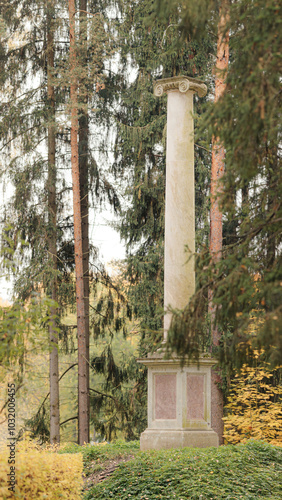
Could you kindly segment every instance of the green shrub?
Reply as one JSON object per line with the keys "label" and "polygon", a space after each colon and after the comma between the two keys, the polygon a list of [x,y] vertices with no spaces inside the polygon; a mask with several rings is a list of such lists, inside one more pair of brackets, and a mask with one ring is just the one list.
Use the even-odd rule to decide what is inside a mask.
{"label": "green shrub", "polygon": [[131,461],[121,464],[110,478],[92,487],[84,496],[84,500],[108,500],[112,499],[129,500],[232,500],[254,500],[261,499],[282,500],[282,449],[259,441],[252,441],[245,445],[225,446],[219,448],[197,449],[187,448],[179,450],[152,451],[140,453]]}

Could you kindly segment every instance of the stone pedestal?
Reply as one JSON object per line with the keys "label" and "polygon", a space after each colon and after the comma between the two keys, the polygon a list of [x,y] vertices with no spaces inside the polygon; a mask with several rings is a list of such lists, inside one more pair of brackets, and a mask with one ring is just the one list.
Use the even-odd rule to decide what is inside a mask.
{"label": "stone pedestal", "polygon": [[[195,290],[194,254],[195,250],[194,166],[193,109],[193,95],[196,91],[200,97],[206,94],[206,87],[201,81],[185,76],[157,80],[154,85],[154,96],[168,95],[166,166],[165,236],[164,287],[164,305],[165,309],[164,326],[164,342],[171,322],[171,313],[168,311],[169,307],[181,309],[187,305]],[[146,358],[139,361],[148,366],[148,427],[141,437],[140,444],[142,450],[148,449],[175,448],[187,446],[197,447],[218,446],[218,436],[211,428],[211,366],[216,362],[208,358],[201,358],[198,365],[191,364],[182,368],[178,359],[166,360],[160,352]]]}
{"label": "stone pedestal", "polygon": [[218,446],[218,436],[211,428],[211,367],[216,361],[210,358],[201,358],[198,365],[190,364],[181,368],[179,359],[164,359],[163,355],[157,353],[139,361],[148,366],[148,428],[141,434],[140,443],[141,450],[169,448],[194,447]]}

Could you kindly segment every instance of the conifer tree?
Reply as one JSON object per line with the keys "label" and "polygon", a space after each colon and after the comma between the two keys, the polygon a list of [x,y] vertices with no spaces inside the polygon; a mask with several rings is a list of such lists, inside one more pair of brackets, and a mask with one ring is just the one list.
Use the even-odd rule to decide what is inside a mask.
{"label": "conifer tree", "polygon": [[[221,257],[223,242],[222,214],[219,206],[218,197],[220,186],[220,181],[224,172],[224,160],[225,154],[223,146],[219,144],[217,138],[213,137],[212,144],[211,173],[211,188],[210,231],[210,252],[214,260],[218,261]],[[228,67],[229,55],[229,35],[226,31],[227,20],[228,16],[228,7],[226,2],[220,9],[218,26],[217,41],[217,49],[215,71],[215,90],[214,101],[218,102],[226,89],[226,85],[225,80]],[[212,341],[214,345],[219,345],[220,338],[220,334],[213,320],[213,315],[212,294],[210,294],[209,301],[209,310],[211,317],[211,321]]]}
{"label": "conifer tree", "polygon": [[[117,75],[111,69],[104,93],[104,104],[101,114],[103,118],[114,101],[116,111],[114,115],[116,124],[115,157],[113,172],[117,178],[122,176],[124,180],[124,187],[129,204],[121,214],[120,232],[127,245],[128,274],[132,284],[130,292],[133,310],[141,319],[141,329],[158,330],[162,329],[163,301],[163,255],[165,148],[166,102],[155,100],[152,91],[153,80],[157,78],[186,74],[197,77],[204,75],[210,62],[209,54],[213,49],[206,36],[202,49],[198,44],[187,39],[179,46],[179,32],[173,18],[168,22],[156,19],[152,28],[149,17],[153,11],[154,2],[150,0],[133,3],[124,0],[119,2],[120,16],[117,20],[118,26],[120,52],[120,68]],[[206,165],[208,156],[206,151],[197,146],[197,165],[196,170],[197,180],[203,176],[203,185],[197,184],[197,226],[206,232],[207,227],[204,212],[199,206],[205,204],[205,191],[207,187]]]}
{"label": "conifer tree", "polygon": [[[84,295],[85,323],[86,349],[86,358],[88,365],[86,370],[87,386],[87,395],[88,399],[87,404],[89,412],[89,288],[89,212],[89,172],[88,163],[89,153],[88,149],[89,133],[88,100],[87,91],[85,95],[81,95],[80,100],[85,101],[85,107],[81,111],[79,118],[79,129],[78,133],[79,147],[79,172],[82,226],[82,243],[83,265]],[[79,5],[79,14],[80,30],[79,35],[82,48],[81,53],[81,63],[87,67],[88,62],[87,57],[87,0],[80,0]],[[83,94],[82,89],[79,90]]]}
{"label": "conifer tree", "polygon": [[[68,304],[74,304],[73,281],[71,276],[74,266],[72,227],[68,214],[63,214],[65,197],[70,189],[61,171],[68,167],[69,133],[68,125],[63,122],[69,95],[68,41],[67,4],[49,1],[36,2],[35,15],[31,15],[34,6],[32,2],[5,2],[4,16],[9,27],[10,38],[14,32],[19,39],[19,46],[1,54],[12,96],[2,106],[2,119],[1,126],[3,151],[6,155],[5,164],[11,181],[15,186],[15,195],[6,221],[11,223],[9,235],[15,239],[14,249],[19,255],[19,265],[16,270],[15,292],[24,299],[42,288],[59,303],[59,309],[53,308],[54,321],[50,325],[51,342],[55,345],[58,334],[59,310],[61,315]],[[89,176],[93,182],[91,186],[97,200],[102,199],[105,193],[117,206],[117,198],[111,185],[98,168],[88,146],[88,96],[91,95],[91,107],[96,98],[103,67],[103,58],[106,53],[105,32],[101,15],[94,9],[93,13],[87,13],[87,3],[82,0],[79,11],[81,20],[76,48],[79,55],[77,71],[79,78],[79,159],[81,172],[80,183],[83,224],[84,283],[85,289],[84,298],[86,310],[88,306],[89,283],[88,198]],[[7,154],[10,141],[18,153],[10,162]],[[57,347],[51,350],[51,359],[55,358],[58,352]],[[30,25],[31,29],[25,32],[30,19],[35,20]],[[50,370],[57,377],[58,369]],[[34,81],[29,77],[34,73]],[[55,122],[55,109],[58,117]],[[44,152],[40,144],[44,144]]]}
{"label": "conifer tree", "polygon": [[[55,13],[54,8],[54,3],[49,1],[47,4],[47,94],[49,111],[48,130],[48,178],[47,182],[48,186],[48,250],[53,269],[50,286],[50,293],[55,305],[57,302],[57,226],[56,177],[56,162],[55,158],[56,152],[55,108],[55,90],[53,82],[54,62],[54,17]],[[54,305],[51,310],[51,321],[49,326],[50,344],[50,443],[55,444],[60,442],[60,415],[59,392],[59,363],[58,342],[57,311]]]}
{"label": "conifer tree", "polygon": [[70,102],[71,124],[71,159],[72,173],[73,195],[74,229],[75,269],[76,279],[77,328],[78,350],[78,444],[83,444],[89,441],[89,416],[88,403],[87,380],[87,371],[89,368],[87,357],[85,313],[84,290],[83,255],[82,238],[82,228],[81,203],[79,162],[78,139],[78,85],[77,62],[76,44],[75,35],[75,14],[76,12],[74,0],[69,0],[70,48]]}
{"label": "conifer tree", "polygon": [[[210,137],[218,137],[226,152],[226,169],[222,178],[220,202],[226,226],[236,223],[232,236],[223,249],[221,260],[215,264],[210,258],[209,252],[203,252],[198,262],[198,289],[187,308],[175,318],[171,331],[171,342],[180,354],[189,354],[193,343],[194,352],[199,352],[205,331],[204,319],[206,312],[206,290],[211,288],[215,307],[215,322],[223,333],[220,357],[226,368],[245,362],[252,363],[254,350],[258,347],[264,347],[266,356],[274,364],[279,364],[281,357],[281,284],[280,280],[281,252],[281,176],[279,137],[281,133],[280,106],[280,94],[281,62],[279,58],[279,48],[281,44],[281,7],[273,0],[267,3],[260,1],[254,3],[242,0],[230,4],[230,18],[226,27],[232,34],[230,41],[231,60],[226,80],[227,90],[218,102],[210,105],[208,113],[203,116],[202,130],[207,128]],[[208,16],[191,18],[192,2],[182,1],[180,11],[180,23],[183,33],[190,33],[196,36],[205,21],[211,28],[218,20],[218,12],[212,2],[208,2]],[[256,322],[255,334],[250,334],[249,326]]]}
{"label": "conifer tree", "polygon": [[[224,160],[225,156],[224,147],[218,142],[217,138],[213,137],[212,142],[211,174],[210,201],[210,237],[209,246],[211,257],[216,263],[221,258],[223,245],[223,234],[222,213],[219,206],[218,197],[220,190],[220,181],[224,172]],[[226,31],[226,27],[228,18],[228,4],[226,1],[220,8],[217,37],[217,47],[215,71],[215,92],[214,99],[217,103],[226,90],[225,78],[228,69],[229,55],[229,35]],[[223,444],[223,394],[220,385],[222,385],[222,380],[217,371],[212,370],[213,397],[212,400],[212,414],[221,415],[221,420],[217,419],[217,427],[216,431],[219,437],[219,444]],[[211,342],[213,346],[219,346],[221,334],[214,320],[214,307],[212,294],[212,290],[208,291],[208,312],[210,317],[211,329]]]}
{"label": "conifer tree", "polygon": [[[6,56],[3,61],[6,72],[6,95],[8,106],[3,105],[2,124],[2,145],[4,154],[8,152],[10,142],[15,153],[10,160],[7,154],[5,160],[7,178],[15,187],[15,195],[11,203],[10,214],[7,210],[7,221],[11,224],[9,233],[13,234],[15,255],[18,261],[18,266],[15,270],[15,295],[24,300],[29,299],[34,292],[39,292],[43,289],[53,300],[49,325],[50,355],[50,441],[56,443],[60,440],[59,401],[58,328],[56,303],[58,299],[57,247],[58,243],[57,218],[57,165],[55,159],[56,154],[55,93],[55,33],[58,27],[56,11],[60,7],[51,0],[45,2],[36,2],[34,18],[34,24],[28,25],[33,6],[32,2],[4,2],[3,11],[7,24],[9,40],[7,46]],[[46,157],[39,145],[43,142],[46,146]]]}
{"label": "conifer tree", "polygon": [[[138,319],[141,336],[139,355],[144,356],[149,351],[155,351],[163,336],[162,328],[163,318],[163,289],[165,166],[166,100],[157,100],[153,95],[153,81],[158,78],[186,74],[196,77],[204,77],[208,70],[213,45],[204,37],[204,46],[200,51],[199,44],[188,39],[179,45],[180,34],[174,22],[177,18],[166,21],[155,19],[152,24],[149,18],[153,11],[154,2],[150,0],[133,2],[124,0],[118,2],[118,10],[114,20],[117,34],[118,56],[109,68],[105,88],[100,92],[103,99],[97,118],[109,128],[114,121],[115,129],[113,173],[122,193],[122,206],[120,216],[119,231],[127,246],[126,267],[124,273],[124,296],[128,303],[127,315]],[[146,422],[146,371],[134,361],[127,363],[126,370],[116,362],[110,347],[101,358],[94,357],[90,363],[95,372],[103,373],[106,379],[103,394],[90,397],[97,415],[112,406],[117,418],[116,425],[122,425],[128,438],[132,438],[145,428]],[[208,242],[207,208],[208,168],[209,153],[197,143],[196,156],[196,178],[197,242]],[[131,395],[124,392],[125,385],[119,379],[122,371],[123,381],[136,379],[135,396],[136,404],[130,405]],[[115,424],[110,420],[108,425],[96,422],[96,426],[108,436],[115,431]],[[116,377],[107,371],[109,366]],[[126,423],[125,413],[130,418]]]}

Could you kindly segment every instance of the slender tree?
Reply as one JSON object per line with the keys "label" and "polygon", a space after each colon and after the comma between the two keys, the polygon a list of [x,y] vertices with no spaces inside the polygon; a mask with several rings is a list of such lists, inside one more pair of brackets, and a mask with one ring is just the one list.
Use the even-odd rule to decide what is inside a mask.
{"label": "slender tree", "polygon": [[[49,288],[53,302],[57,302],[58,298],[57,289],[57,213],[56,190],[56,163],[55,159],[56,151],[55,108],[55,90],[53,82],[54,64],[54,2],[49,0],[47,3],[47,80],[48,112],[48,178],[47,182],[48,186],[48,249],[52,270]],[[51,308],[51,319],[49,327],[50,343],[50,444],[59,443],[60,439],[60,416],[59,393],[59,364],[58,341],[57,314],[56,306]]]}
{"label": "slender tree", "polygon": [[[79,176],[80,186],[81,208],[82,230],[82,243],[83,265],[84,291],[85,324],[86,346],[86,360],[89,365],[89,277],[89,169],[88,165],[89,151],[88,143],[89,131],[88,104],[88,85],[83,85],[83,81],[80,87],[80,101],[84,104],[79,115]],[[79,33],[81,49],[81,58],[80,63],[85,66],[87,72],[88,66],[87,53],[87,0],[80,0],[79,5],[79,18],[80,28]],[[87,368],[86,377],[87,375],[88,413],[89,411],[89,368]]]}
{"label": "slender tree", "polygon": [[[211,197],[210,220],[210,251],[212,260],[216,263],[221,259],[223,240],[223,235],[222,212],[219,205],[220,185],[224,172],[225,157],[224,146],[220,143],[218,138],[213,137],[212,142],[211,175]],[[227,21],[228,15],[227,2],[224,2],[220,9],[217,38],[217,47],[215,71],[215,93],[214,100],[216,104],[223,95],[226,89],[226,77],[229,59],[229,35],[227,31]],[[220,444],[223,444],[223,393],[220,387],[221,378],[217,372],[213,369],[212,374],[212,391],[213,395],[212,400],[212,414],[217,416],[216,422],[211,422],[218,434]],[[215,314],[212,290],[209,290],[209,304],[208,304],[211,327],[211,342],[213,346],[219,346],[221,334],[218,327],[215,323]]]}
{"label": "slender tree", "polygon": [[[212,144],[211,179],[211,198],[210,221],[210,250],[213,261],[216,262],[221,258],[223,241],[222,211],[219,206],[220,182],[224,173],[224,167],[225,157],[224,146],[220,144],[218,138],[213,137]],[[218,31],[217,50],[215,72],[215,93],[214,100],[216,104],[225,92],[226,86],[226,75],[228,67],[229,57],[229,36],[226,32],[227,19],[226,4],[220,8],[220,16],[218,26]],[[214,345],[219,345],[220,334],[212,319],[212,341]],[[209,306],[211,315],[213,310],[212,299],[212,295],[210,294]]]}
{"label": "slender tree", "polygon": [[75,272],[76,276],[76,293],[77,315],[78,362],[78,440],[79,444],[83,444],[89,440],[89,418],[88,403],[87,380],[87,371],[89,367],[87,360],[86,329],[84,291],[83,255],[82,234],[82,227],[81,204],[80,182],[79,161],[78,138],[79,125],[78,116],[78,84],[77,61],[75,30],[75,16],[76,12],[74,0],[69,0],[68,4],[69,8],[70,55],[70,103],[71,125],[71,159],[72,175],[73,195],[74,229]]}

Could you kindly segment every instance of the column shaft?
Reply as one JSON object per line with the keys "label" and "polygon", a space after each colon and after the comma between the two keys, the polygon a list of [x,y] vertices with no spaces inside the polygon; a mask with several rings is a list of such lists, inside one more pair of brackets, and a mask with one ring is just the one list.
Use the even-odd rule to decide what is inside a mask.
{"label": "column shaft", "polygon": [[[167,90],[168,98],[167,125],[166,192],[165,219],[165,252],[164,275],[164,304],[165,310],[169,307],[183,309],[195,291],[195,282],[194,259],[191,255],[195,252],[195,213],[194,190],[194,149],[193,126],[193,91],[189,90],[183,94],[177,89]],[[165,340],[171,320],[171,314],[166,312],[164,320],[164,334]]]}

